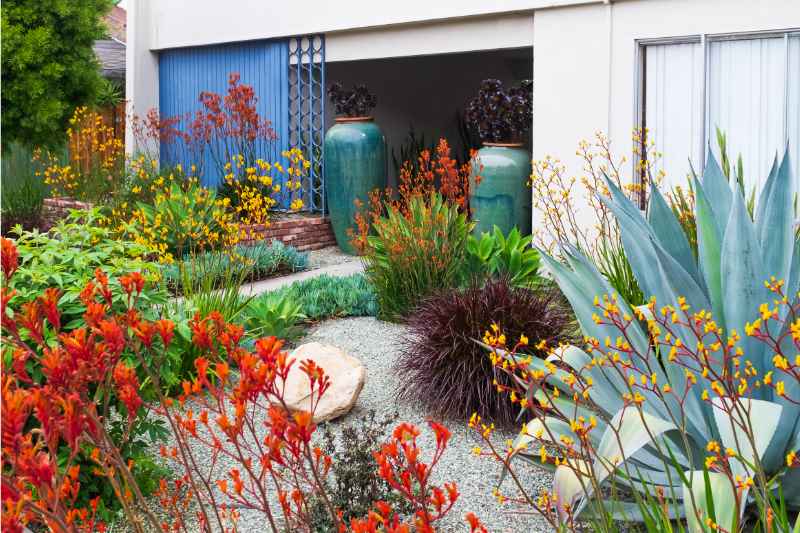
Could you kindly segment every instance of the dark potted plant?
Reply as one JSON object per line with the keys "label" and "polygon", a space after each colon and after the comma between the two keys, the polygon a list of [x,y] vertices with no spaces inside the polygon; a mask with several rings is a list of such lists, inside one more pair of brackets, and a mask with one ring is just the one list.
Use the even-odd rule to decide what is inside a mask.
{"label": "dark potted plant", "polygon": [[468,103],[465,115],[468,126],[478,133],[484,146],[477,152],[481,163],[472,167],[481,169],[481,180],[477,184],[474,175],[470,185],[470,203],[473,218],[476,222],[474,233],[479,234],[489,231],[496,225],[506,234],[516,226],[524,236],[531,233],[531,194],[527,186],[531,170],[531,155],[524,147],[524,138],[532,124],[532,82],[526,79],[519,86],[504,89],[502,82],[496,79],[486,79],[481,84],[478,95]]}
{"label": "dark potted plant", "polygon": [[326,132],[324,144],[325,177],[327,200],[331,222],[338,245],[345,252],[355,255],[356,251],[351,243],[348,229],[355,228],[356,200],[367,203],[368,193],[373,189],[386,187],[386,148],[385,137],[370,114],[376,103],[376,99],[363,84],[345,91],[338,82],[329,87],[327,92],[336,114],[335,125]]}

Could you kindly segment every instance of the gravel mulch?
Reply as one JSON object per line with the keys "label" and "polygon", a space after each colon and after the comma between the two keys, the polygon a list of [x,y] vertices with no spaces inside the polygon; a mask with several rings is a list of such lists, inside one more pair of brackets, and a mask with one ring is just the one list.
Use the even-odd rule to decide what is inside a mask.
{"label": "gravel mulch", "polygon": [[[414,423],[423,429],[419,442],[429,458],[435,447],[434,437],[425,422],[429,417],[420,406],[397,401],[395,397],[397,377],[392,368],[397,357],[404,326],[380,321],[369,317],[358,317],[321,322],[302,342],[316,341],[335,345],[362,361],[367,370],[366,382],[353,411],[332,424],[340,423],[374,409],[378,414],[399,411],[399,420]],[[480,437],[467,427],[465,422],[446,422],[452,433],[447,450],[435,470],[437,482],[456,481],[461,495],[457,503],[444,522],[438,523],[442,532],[468,531],[462,517],[470,510],[480,517],[490,532],[543,532],[553,530],[540,516],[517,513],[511,505],[499,506],[492,493],[498,479],[500,469],[498,464],[488,457],[476,457],[472,452],[473,448],[482,444]],[[518,471],[529,494],[538,495],[539,491],[551,488],[552,476],[547,472],[522,465]],[[499,446],[516,435],[509,432],[495,431],[494,439]],[[504,492],[513,494],[513,483],[508,479],[502,488]]]}
{"label": "gravel mulch", "polygon": [[317,250],[308,251],[309,265],[309,269],[314,269],[351,262],[360,261],[360,257],[351,255],[345,253],[337,246],[331,246]]}
{"label": "gravel mulch", "polygon": [[[425,422],[430,417],[421,406],[396,401],[397,377],[392,368],[398,355],[405,326],[380,321],[369,316],[324,321],[311,330],[299,344],[314,341],[335,345],[363,362],[367,371],[366,381],[355,406],[350,413],[330,423],[333,430],[374,409],[380,419],[385,415],[399,413],[399,420],[417,424],[423,431],[418,441],[427,461],[435,449],[435,438]],[[456,482],[461,495],[446,520],[438,522],[438,531],[445,533],[469,531],[463,516],[471,510],[483,521],[489,531],[497,533],[548,532],[553,530],[542,517],[507,504],[499,505],[493,495],[500,471],[498,463],[487,457],[476,457],[472,452],[475,447],[483,444],[479,436],[469,429],[464,421],[456,422],[445,422],[452,434],[447,450],[436,468],[434,481],[438,484],[450,481]],[[540,491],[551,487],[552,477],[548,472],[521,464],[517,472],[530,495],[538,495]],[[236,531],[253,533],[265,531],[263,516],[241,508]],[[514,433],[497,430],[492,438],[501,449],[507,439],[514,439]],[[217,464],[216,472],[224,472],[238,465],[224,461]],[[502,487],[504,494],[516,494],[510,478]],[[118,521],[112,531],[123,532],[130,530]],[[195,456],[201,459],[205,456],[199,448]],[[158,507],[154,505],[154,511],[160,515]]]}

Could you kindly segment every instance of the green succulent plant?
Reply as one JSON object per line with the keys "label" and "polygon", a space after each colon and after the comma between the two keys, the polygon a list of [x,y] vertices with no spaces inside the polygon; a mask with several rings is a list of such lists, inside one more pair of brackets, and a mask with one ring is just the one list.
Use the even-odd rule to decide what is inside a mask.
{"label": "green succulent plant", "polygon": [[[771,491],[791,509],[800,509],[800,468],[786,469],[786,453],[800,449],[800,406],[787,398],[800,398],[800,382],[787,379],[785,396],[768,386],[753,387],[739,400],[747,411],[755,439],[743,443],[742,432],[718,407],[719,398],[706,399],[701,386],[687,387],[687,368],[672,362],[654,346],[646,321],[633,319],[626,331],[627,341],[638,356],[630,359],[631,368],[687,394],[682,402],[665,395],[662,400],[643,387],[641,413],[622,398],[628,386],[625,380],[578,347],[571,346],[550,357],[559,361],[558,369],[534,357],[531,366],[547,372],[546,382],[562,392],[558,400],[562,409],[598,421],[591,435],[594,461],[586,465],[603,484],[613,477],[615,485],[624,485],[626,497],[613,497],[613,489],[587,486],[570,467],[555,466],[554,491],[561,502],[571,502],[576,515],[599,505],[628,520],[645,520],[640,503],[658,487],[675,505],[673,517],[685,517],[691,531],[705,531],[697,516],[714,516],[724,528],[736,528],[735,496],[727,477],[704,464],[707,442],[716,441],[739,454],[729,462],[734,475],[755,476],[751,465],[760,464]],[[773,368],[774,347],[745,334],[747,324],[758,318],[761,304],[771,305],[775,297],[764,283],[773,277],[784,281],[783,294],[788,295],[789,305],[780,306],[780,331],[774,332],[784,353],[797,353],[788,330],[793,318],[784,320],[797,301],[800,284],[800,251],[794,228],[793,185],[788,154],[779,164],[777,157],[758,197],[752,220],[737,182],[729,182],[711,152],[702,177],[693,176],[698,246],[696,258],[677,219],[658,190],[652,190],[646,218],[621,190],[609,182],[610,196],[601,198],[619,221],[623,246],[641,290],[661,307],[711,311],[723,338],[738,332],[744,358],[761,377]],[[597,297],[615,298],[616,292],[587,258],[575,247],[563,249],[564,264],[542,252],[543,260],[573,308],[585,336],[601,340],[621,334],[597,317]],[[581,442],[568,421],[550,416],[537,416],[516,439],[517,456],[531,455],[523,449],[540,429],[556,444],[561,436]],[[591,402],[576,402],[569,384],[575,375],[584,380],[591,379]],[[697,346],[698,339],[689,328],[678,326],[674,329],[684,346]],[[621,297],[616,299],[620,314],[648,316],[629,307]],[[539,400],[545,396],[541,389],[528,392]],[[710,358],[704,363],[709,366],[720,364]],[[742,488],[746,502],[749,488]]]}
{"label": "green succulent plant", "polygon": [[286,340],[295,340],[302,332],[302,328],[297,324],[307,317],[302,312],[301,305],[295,301],[291,294],[283,293],[267,293],[264,297],[252,299],[244,311],[244,315],[248,333],[256,338],[261,337],[274,336]]}

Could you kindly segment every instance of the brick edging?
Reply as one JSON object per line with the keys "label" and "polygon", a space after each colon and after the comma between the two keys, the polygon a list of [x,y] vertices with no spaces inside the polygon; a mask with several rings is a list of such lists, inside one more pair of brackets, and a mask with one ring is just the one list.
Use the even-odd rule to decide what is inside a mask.
{"label": "brick edging", "polygon": [[248,245],[255,244],[260,241],[265,241],[274,239],[295,247],[300,251],[315,250],[330,246],[337,245],[329,218],[318,215],[290,215],[285,217],[274,218],[268,226],[260,225],[242,226],[243,236],[242,243]]}

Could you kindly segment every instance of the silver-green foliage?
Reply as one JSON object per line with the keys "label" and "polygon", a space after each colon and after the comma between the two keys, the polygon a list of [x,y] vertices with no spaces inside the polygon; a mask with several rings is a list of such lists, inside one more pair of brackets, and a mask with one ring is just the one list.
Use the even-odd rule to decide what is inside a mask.
{"label": "silver-green foliage", "polygon": [[[658,308],[668,305],[678,309],[681,295],[692,310],[710,310],[725,336],[735,330],[740,334],[745,359],[750,361],[761,377],[771,368],[774,351],[764,343],[745,335],[745,324],[757,318],[759,306],[775,298],[764,285],[772,276],[785,282],[784,291],[795,305],[800,281],[800,255],[793,225],[793,182],[788,155],[774,165],[758,197],[753,220],[735,183],[730,185],[712,154],[701,178],[694,177],[699,254],[696,260],[677,219],[659,192],[653,189],[646,217],[619,189],[609,182],[610,198],[602,198],[619,221],[624,248],[636,277],[645,295],[656,299]],[[720,525],[730,527],[734,497],[729,482],[718,473],[709,472],[709,482],[704,483],[704,446],[712,439],[739,452],[742,458],[758,459],[776,490],[780,484],[788,507],[800,508],[800,469],[785,469],[786,452],[800,448],[800,408],[768,387],[753,388],[743,403],[751,410],[749,417],[756,439],[755,446],[736,444],[743,436],[712,402],[701,399],[702,387],[690,387],[683,406],[666,395],[663,401],[646,392],[641,416],[636,409],[623,409],[624,382],[605,365],[587,365],[593,358],[578,347],[568,347],[560,357],[573,374],[593,378],[591,398],[597,409],[591,413],[571,403],[570,387],[563,381],[569,371],[560,370],[548,379],[551,385],[569,394],[560,395],[564,406],[577,414],[595,414],[599,425],[593,433],[596,461],[590,466],[600,480],[611,477],[607,467],[615,456],[624,456],[628,475],[615,476],[615,481],[639,493],[661,487],[669,499],[687,504],[678,506],[678,515],[687,516],[691,530],[700,528],[689,505],[691,492],[698,511],[707,513],[706,503],[714,500]],[[592,263],[574,247],[563,250],[566,265],[542,253],[542,258],[573,307],[585,335],[602,340],[619,335],[617,330],[594,321],[595,297],[616,294]],[[684,391],[687,381],[685,368],[663,360],[650,345],[647,328],[634,320],[627,332],[631,346],[641,357],[630,362],[648,376],[654,368],[660,383],[669,383],[673,390]],[[587,509],[593,496],[591,487],[583,488],[569,467],[556,467],[554,488],[562,502],[573,501],[578,512]],[[552,418],[533,421],[516,444],[531,442],[530,434],[543,424],[557,437],[564,434],[579,442],[568,423]],[[634,504],[616,501],[610,509],[627,511],[627,519],[642,519]],[[688,328],[677,327],[677,334],[686,346],[696,346],[697,339]],[[795,380],[786,380],[786,396],[800,398],[800,384]],[[737,474],[752,474],[742,462],[732,461]],[[679,438],[676,420],[684,422],[687,439]],[[633,315],[633,310],[619,297],[620,312]],[[783,353],[795,353],[788,343]],[[783,306],[780,319],[789,311]],[[532,363],[545,368],[539,360]]]}

